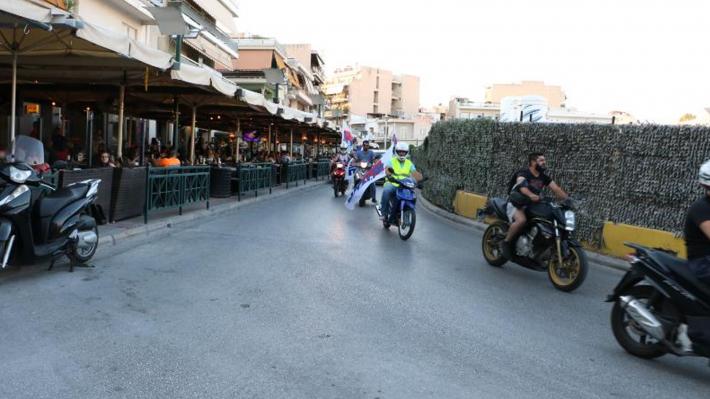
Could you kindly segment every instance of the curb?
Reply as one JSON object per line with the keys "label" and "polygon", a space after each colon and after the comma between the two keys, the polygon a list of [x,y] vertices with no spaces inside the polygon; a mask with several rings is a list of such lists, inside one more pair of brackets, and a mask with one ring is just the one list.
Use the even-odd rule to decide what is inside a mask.
{"label": "curb", "polygon": [[99,230],[99,246],[111,245],[114,246],[123,241],[138,236],[146,236],[167,230],[182,224],[204,218],[217,216],[255,203],[272,200],[283,197],[289,194],[296,192],[308,191],[319,187],[325,182],[313,182],[269,194],[266,194],[239,201],[235,197],[233,202],[212,206],[208,209],[202,209],[189,211],[181,215],[176,215],[165,218],[158,221],[126,229],[121,231],[106,235],[102,235]]}
{"label": "curb", "polygon": [[[427,211],[435,215],[453,222],[459,224],[469,227],[481,232],[485,231],[487,225],[483,223],[467,218],[455,214],[445,210],[431,203],[422,196],[420,191],[417,199]],[[587,250],[585,251],[588,257],[592,262],[602,266],[626,272],[630,269],[627,263],[619,259]]]}

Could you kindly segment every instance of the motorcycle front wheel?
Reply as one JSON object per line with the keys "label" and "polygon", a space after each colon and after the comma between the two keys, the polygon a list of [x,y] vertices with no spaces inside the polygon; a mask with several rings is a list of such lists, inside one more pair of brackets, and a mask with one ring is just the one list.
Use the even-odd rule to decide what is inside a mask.
{"label": "motorcycle front wheel", "polygon": [[559,265],[558,257],[556,253],[553,254],[548,262],[548,276],[551,282],[556,289],[566,292],[570,292],[580,287],[586,278],[589,266],[585,251],[581,248],[575,247],[570,247],[568,256],[563,260],[563,264]]}
{"label": "motorcycle front wheel", "polygon": [[333,186],[334,197],[338,197],[339,190],[338,185],[337,183],[334,183]]}
{"label": "motorcycle front wheel", "polygon": [[[612,308],[611,317],[611,325],[613,333],[617,341],[622,348],[632,355],[646,359],[653,359],[664,355],[667,353],[663,345],[644,331],[627,313],[622,307],[618,299]],[[655,288],[648,286],[635,286],[623,295],[631,295],[637,300],[647,306],[654,313],[654,307],[649,303],[649,299],[655,295]]]}
{"label": "motorcycle front wheel", "polygon": [[413,209],[407,207],[402,213],[401,219],[398,225],[398,231],[400,239],[405,241],[409,239],[413,234],[416,223],[416,214]]}

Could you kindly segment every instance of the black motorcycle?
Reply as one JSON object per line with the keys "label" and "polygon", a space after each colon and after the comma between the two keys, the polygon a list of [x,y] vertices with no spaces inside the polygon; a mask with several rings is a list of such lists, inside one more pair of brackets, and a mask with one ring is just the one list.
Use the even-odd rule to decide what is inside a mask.
{"label": "black motorcycle", "polygon": [[626,246],[635,249],[635,254],[628,256],[631,268],[622,279],[608,298],[606,302],[614,302],[611,314],[611,327],[616,340],[628,353],[641,358],[656,358],[669,353],[680,356],[695,356],[710,357],[710,348],[692,345],[687,336],[681,329],[686,329],[689,320],[708,326],[710,322],[710,289],[691,273],[685,261],[663,251],[650,249],[636,244],[626,243]]}
{"label": "black motorcycle", "polygon": [[21,263],[32,263],[41,258],[52,257],[52,263],[62,256],[66,256],[71,260],[70,272],[76,264],[84,264],[94,256],[98,246],[98,228],[95,220],[91,215],[91,208],[98,197],[99,179],[88,180],[57,189],[45,183],[35,171],[33,166],[44,164],[44,150],[41,142],[28,136],[18,136],[15,145],[14,161],[0,166],[0,253],[2,257],[2,268],[6,267],[11,258]]}
{"label": "black motorcycle", "polygon": [[[535,271],[546,271],[551,282],[555,288],[568,292],[575,290],[584,282],[588,271],[588,262],[585,251],[573,237],[575,226],[575,215],[572,202],[568,200],[560,204],[546,199],[527,207],[526,212],[528,223],[514,244],[512,262]],[[485,230],[482,241],[482,252],[487,263],[498,268],[508,261],[503,254],[501,246],[509,227],[507,212],[507,200],[500,198],[492,198],[487,207],[478,214],[480,219],[489,214],[497,219]]]}

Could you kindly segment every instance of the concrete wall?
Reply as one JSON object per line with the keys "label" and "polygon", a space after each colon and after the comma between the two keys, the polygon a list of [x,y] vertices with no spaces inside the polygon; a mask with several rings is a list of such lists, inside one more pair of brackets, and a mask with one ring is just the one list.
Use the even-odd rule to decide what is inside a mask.
{"label": "concrete wall", "polygon": [[415,163],[430,179],[424,190],[424,196],[440,207],[452,210],[457,189],[489,196],[505,196],[508,181],[513,172],[525,166],[527,153],[534,151],[545,151],[552,177],[578,201],[578,233],[580,238],[601,247],[603,229],[606,222],[621,223],[679,234],[683,227],[685,213],[690,204],[702,194],[696,181],[697,169],[710,155],[710,128],[697,126],[538,124],[500,123],[489,120],[453,120],[434,124],[425,143],[414,152]]}

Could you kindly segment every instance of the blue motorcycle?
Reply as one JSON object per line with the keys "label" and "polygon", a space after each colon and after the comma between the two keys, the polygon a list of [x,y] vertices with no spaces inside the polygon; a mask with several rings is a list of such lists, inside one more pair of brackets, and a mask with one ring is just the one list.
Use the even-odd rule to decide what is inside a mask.
{"label": "blue motorcycle", "polygon": [[[389,220],[383,220],[383,224],[384,228],[389,229],[390,225],[397,225],[399,236],[402,240],[408,240],[413,233],[416,223],[416,213],[415,209],[416,201],[416,196],[415,189],[418,183],[413,179],[409,177],[402,180],[398,180],[391,177],[386,177],[388,181],[399,184],[399,186],[396,191],[396,195],[391,200],[390,213]],[[381,209],[377,207],[377,212],[381,215]]]}

